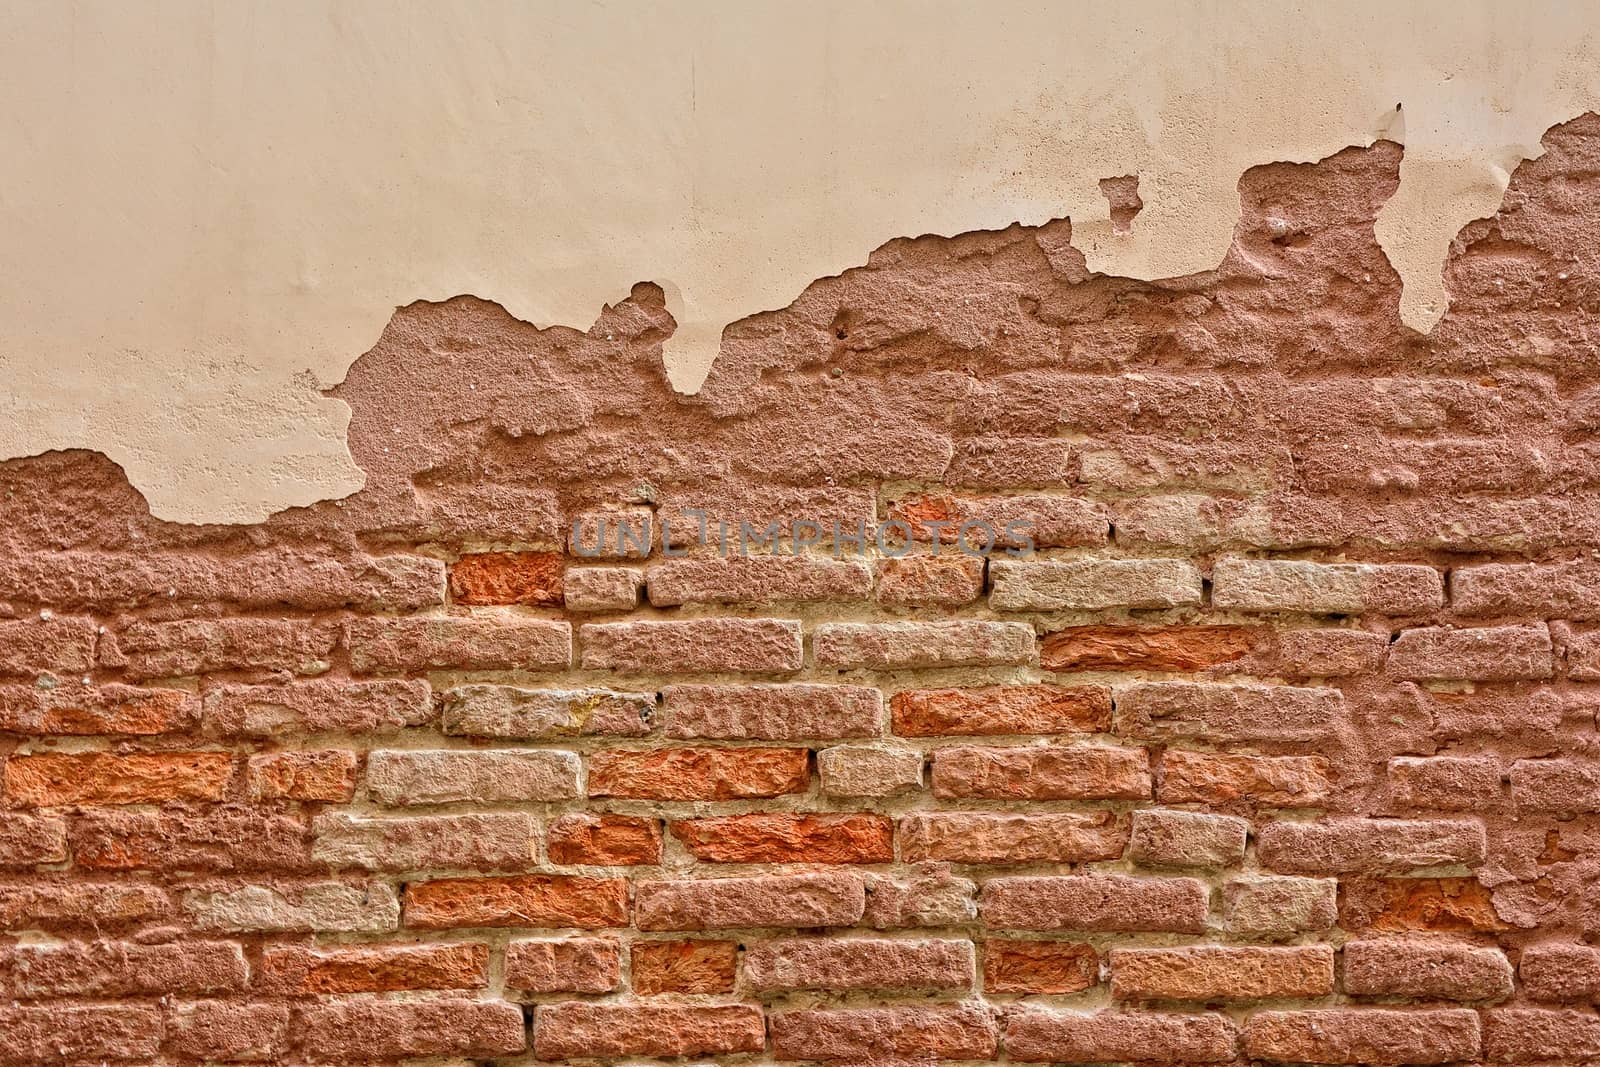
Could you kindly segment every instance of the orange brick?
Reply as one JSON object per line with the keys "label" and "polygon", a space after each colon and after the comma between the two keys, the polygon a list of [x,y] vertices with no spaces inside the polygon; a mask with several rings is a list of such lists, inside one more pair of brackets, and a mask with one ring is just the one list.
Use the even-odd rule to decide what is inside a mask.
{"label": "orange brick", "polygon": [[232,754],[212,752],[117,754],[102,753],[55,753],[13,757],[4,764],[6,798],[15,805],[48,807],[78,804],[142,804],[186,800],[218,800],[223,797],[232,771]]}
{"label": "orange brick", "polygon": [[533,875],[507,878],[457,878],[407,884],[404,899],[404,921],[407,926],[422,928],[493,927],[605,928],[625,926],[628,920],[627,887],[626,880],[546,875]]}
{"label": "orange brick", "polygon": [[438,944],[434,945],[406,945],[356,946],[313,950],[304,946],[268,946],[263,955],[259,981],[264,991],[290,996],[440,989],[477,989],[487,985],[488,945],[478,944]]}
{"label": "orange brick", "polygon": [[1110,690],[1096,686],[1021,685],[962,688],[907,690],[891,697],[893,731],[900,736],[967,736],[1049,734],[1099,732],[1110,729],[1112,709]]}
{"label": "orange brick", "polygon": [[647,996],[668,993],[714,994],[731,992],[734,986],[737,946],[736,942],[703,940],[641,941],[633,942],[631,951],[632,983],[636,993]]}
{"label": "orange brick", "polygon": [[1257,627],[1218,626],[1136,627],[1110,626],[1083,626],[1050,633],[1041,642],[1041,667],[1054,671],[1095,670],[1139,670],[1181,672],[1197,671],[1236,661],[1255,650],[1265,630]]}
{"label": "orange brick", "polygon": [[565,865],[580,864],[626,866],[658,864],[661,860],[662,834],[658,820],[624,815],[572,812],[561,815],[551,822],[548,829],[547,850],[551,862]]}
{"label": "orange brick", "polygon": [[606,751],[595,753],[589,761],[589,795],[662,800],[719,800],[772,797],[805,791],[809,782],[809,752],[802,748],[679,748],[644,751]]}
{"label": "orange brick", "polygon": [[476,554],[464,556],[450,568],[450,588],[453,599],[458,603],[473,605],[526,605],[549,606],[561,604],[563,599],[563,557],[558,553],[518,552]]}
{"label": "orange brick", "polygon": [[991,993],[1069,994],[1091,988],[1099,982],[1099,956],[1093,945],[1069,942],[990,940],[984,944],[984,990]]}
{"label": "orange brick", "polygon": [[893,861],[893,823],[887,817],[869,814],[762,814],[706,818],[672,823],[671,831],[697,859],[712,862],[749,863],[876,863]]}

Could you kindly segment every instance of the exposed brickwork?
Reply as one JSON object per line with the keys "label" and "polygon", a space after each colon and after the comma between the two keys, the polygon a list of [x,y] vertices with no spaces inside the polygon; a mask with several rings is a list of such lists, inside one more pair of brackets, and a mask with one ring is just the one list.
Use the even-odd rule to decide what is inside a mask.
{"label": "exposed brickwork", "polygon": [[[1600,502],[1600,366],[1589,323],[1600,304],[1600,119],[1560,127],[1514,178],[1505,213],[1467,228],[1446,266],[1452,308],[1428,339],[1398,326],[1396,280],[1372,236],[1401,154],[1390,144],[1244,175],[1235,246],[1214,274],[1153,285],[1087,274],[1066,225],[890,243],[864,268],[815,284],[789,309],[735,326],[701,395],[672,395],[658,362],[671,323],[653,286],[605,311],[592,332],[538,331],[470,298],[404,309],[340,387],[367,489],[245,529],[154,522],[111,463],[79,452],[0,466],[0,1063],[587,1064],[1270,1063],[1578,1063],[1600,1058]],[[1267,216],[1292,219],[1295,238],[1276,241]]]}

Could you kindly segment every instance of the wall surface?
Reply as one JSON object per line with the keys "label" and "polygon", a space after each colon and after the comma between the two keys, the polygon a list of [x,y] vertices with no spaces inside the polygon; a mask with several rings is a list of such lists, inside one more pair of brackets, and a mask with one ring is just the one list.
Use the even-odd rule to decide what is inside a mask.
{"label": "wall surface", "polygon": [[[1593,5],[1480,0],[1180,3],[1128,0],[1074,2],[593,2],[456,0],[428,3],[122,3],[117,0],[4,0],[0,15],[0,349],[0,456],[88,446],[113,458],[165,519],[242,522],[358,489],[364,474],[347,449],[348,408],[322,394],[379,335],[396,307],[468,294],[498,303],[519,320],[585,329],[638,281],[660,284],[675,324],[664,346],[673,383],[692,390],[708,371],[727,324],[788,306],[814,281],[860,265],[887,240],[1070,219],[1088,270],[1149,280],[1212,271],[1224,259],[1239,211],[1237,180],[1246,167],[1274,161],[1311,162],[1384,138],[1406,145],[1398,189],[1379,209],[1377,237],[1402,281],[1401,319],[1425,333],[1446,309],[1445,253],[1463,226],[1496,210],[1513,166],[1538,154],[1540,135],[1600,101],[1600,58]],[[1120,233],[1101,181],[1135,176],[1142,209]]]}
{"label": "wall surface", "polygon": [[[106,456],[77,449],[0,463],[0,1063],[566,1064],[1052,1062],[1581,1063],[1600,1055],[1600,561],[1600,361],[1592,341],[1600,225],[1600,120],[1589,114],[1551,131],[1490,219],[1468,225],[1442,270],[1451,305],[1426,338],[1401,323],[1401,280],[1377,240],[1404,167],[1394,142],[1244,172],[1238,223],[1215,271],[1156,283],[1094,274],[1066,222],[888,243],[862,268],[808,285],[790,308],[735,324],[699,393],[675,394],[661,363],[675,325],[661,288],[641,283],[586,331],[536,328],[475,297],[406,306],[337,388],[363,490],[246,526],[164,522]],[[976,561],[947,543],[951,522],[1021,524],[1037,551]],[[720,526],[776,527],[781,547],[745,559],[720,552]],[[592,555],[601,520],[657,531],[639,548]],[[883,546],[842,536],[890,522]],[[790,551],[816,525],[833,541]]]}

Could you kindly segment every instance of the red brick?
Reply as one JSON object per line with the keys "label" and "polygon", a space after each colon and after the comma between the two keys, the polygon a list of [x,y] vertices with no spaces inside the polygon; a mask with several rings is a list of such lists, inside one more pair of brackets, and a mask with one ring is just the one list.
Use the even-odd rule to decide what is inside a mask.
{"label": "red brick", "polygon": [[547,670],[568,668],[571,660],[572,634],[568,622],[505,615],[452,616],[428,618],[377,618],[352,620],[348,625],[351,669],[360,674],[435,670]]}
{"label": "red brick", "polygon": [[1377,670],[1385,660],[1389,645],[1386,635],[1362,630],[1333,629],[1278,630],[1272,658],[1272,672],[1288,677],[1350,677]]}
{"label": "red brick", "polygon": [[747,604],[782,602],[847,602],[868,599],[873,583],[871,568],[865,562],[800,556],[756,555],[745,557],[701,557],[664,560],[651,567],[646,576],[646,590],[651,604],[658,607],[688,604]]}
{"label": "red brick", "polygon": [[1334,992],[1334,951],[1328,944],[1283,948],[1200,946],[1165,949],[1112,948],[1110,955],[1112,997],[1123,1000],[1233,1001],[1321,997]]}
{"label": "red brick", "polygon": [[1213,568],[1213,605],[1224,610],[1342,614],[1416,615],[1437,610],[1444,602],[1443,580],[1435,568],[1420,565],[1328,564],[1297,560],[1220,559]]}
{"label": "red brick", "polygon": [[900,1057],[917,1063],[937,1059],[991,1059],[998,1051],[998,1029],[995,1017],[985,1005],[965,1004],[945,1007],[895,1007],[787,1012],[771,1016],[772,1052],[777,1058],[865,1061]]}
{"label": "red brick", "polygon": [[539,994],[556,993],[598,994],[610,992],[622,986],[621,945],[612,938],[562,938],[564,939],[514,941],[507,944],[505,951],[505,983],[508,988]]}
{"label": "red brick", "polygon": [[541,1061],[569,1057],[640,1055],[665,1057],[762,1052],[767,1041],[762,1009],[747,1005],[704,1006],[562,1003],[541,1006],[536,1010],[533,1034],[535,1054]]}
{"label": "red brick", "polygon": [[916,554],[899,558],[880,560],[877,565],[876,599],[880,604],[922,607],[954,607],[974,603],[983,593],[984,567],[982,559],[964,555],[948,554],[937,556]]}
{"label": "red brick", "polygon": [[809,751],[801,748],[677,748],[642,751],[599,751],[589,757],[589,796],[663,800],[721,800],[774,797],[805,791],[810,783]]}
{"label": "red brick", "polygon": [[874,929],[894,929],[916,927],[946,927],[967,924],[976,918],[975,883],[970,879],[953,874],[945,863],[931,863],[903,868],[895,875],[871,875],[867,877],[868,896],[861,924]]}
{"label": "red brick", "polygon": [[1193,739],[1220,742],[1281,741],[1322,741],[1343,716],[1343,697],[1337,689],[1260,685],[1230,685],[1183,682],[1133,683],[1114,690],[1116,732],[1122,736],[1153,740]]}
{"label": "red brick", "polygon": [[191,729],[198,718],[199,702],[192,694],[177,689],[149,689],[117,684],[95,687],[59,682],[46,689],[33,685],[0,685],[0,731],[33,735],[104,735],[109,734],[154,735]]}
{"label": "red brick", "polygon": [[1106,732],[1111,726],[1111,702],[1109,690],[1096,686],[1017,685],[972,688],[916,689],[898,693],[890,700],[894,733],[907,737],[1019,735]]}
{"label": "red brick", "polygon": [[1099,958],[1094,945],[1056,941],[1024,941],[991,939],[984,943],[984,991],[990,993],[1070,994],[1092,988],[1099,982]]}
{"label": "red brick", "polygon": [[1069,482],[1074,478],[1071,442],[1060,438],[1017,438],[1008,436],[964,441],[960,442],[943,480],[948,485],[975,488],[1055,487]]}
{"label": "red brick", "polygon": [[336,868],[398,871],[432,869],[517,870],[535,865],[537,832],[532,818],[517,812],[494,812],[390,818],[373,818],[332,811],[317,816],[313,823],[313,859]]}
{"label": "red brick", "polygon": [[168,1031],[168,1048],[180,1055],[207,1061],[227,1061],[280,1062],[288,1052],[290,1012],[286,1005],[277,1003],[245,1002],[234,1000],[205,1000],[178,1004],[171,1010]]}
{"label": "red brick", "polygon": [[83,928],[98,931],[165,918],[171,911],[171,900],[166,889],[154,885],[90,882],[81,874],[75,873],[61,880],[0,881],[0,930]]}
{"label": "red brick", "polygon": [[1244,1049],[1248,1056],[1277,1061],[1326,1064],[1439,1064],[1475,1058],[1480,1050],[1478,1013],[1466,1009],[1404,1010],[1363,1009],[1261,1012],[1251,1017],[1244,1027]]}
{"label": "red brick", "polygon": [[635,940],[631,948],[632,989],[642,997],[667,993],[708,994],[733,992],[739,944],[731,941],[693,940],[655,941]]}
{"label": "red brick", "polygon": [[633,866],[659,864],[662,856],[662,835],[660,825],[656,819],[592,812],[569,812],[551,821],[547,829],[547,852],[551,862],[563,865]]}
{"label": "red brick", "polygon": [[116,754],[104,753],[54,753],[12,757],[3,764],[5,798],[14,806],[47,807],[96,804],[145,804],[184,800],[221,800],[232,772],[232,754],[213,752]]}
{"label": "red brick", "polygon": [[746,863],[868,863],[893,862],[893,822],[885,816],[869,814],[810,814],[760,813],[672,822],[671,833],[698,859],[705,862]]}
{"label": "red brick", "polygon": [[1340,902],[1340,924],[1348,930],[1466,932],[1493,932],[1505,927],[1497,915],[1490,891],[1474,878],[1396,878],[1345,882]]}
{"label": "red brick", "polygon": [[165,1029],[160,1009],[153,1005],[53,1005],[0,1007],[0,1064],[34,1067],[49,1063],[144,1059],[157,1054]]}
{"label": "red brick", "polygon": [[386,733],[428,724],[433,720],[432,695],[426,681],[395,681],[369,682],[308,681],[292,685],[253,686],[225,685],[208,690],[204,699],[204,727],[208,735],[224,737],[269,737],[307,733],[338,733],[369,734]]}
{"label": "red brick", "polygon": [[976,974],[973,945],[967,940],[910,940],[855,937],[839,939],[802,938],[767,942],[748,947],[745,957],[745,976],[748,986],[759,993],[811,989],[827,991],[864,990],[970,990]]}
{"label": "red brick", "polygon": [[1147,799],[1152,794],[1148,755],[1143,749],[1084,745],[1067,747],[984,748],[972,747],[946,747],[934,751],[931,779],[934,795],[941,798],[1023,799],[1044,800]]}
{"label": "red brick", "polygon": [[1600,619],[1595,607],[1600,603],[1600,565],[1589,562],[1569,562],[1557,564],[1490,564],[1455,568],[1451,574],[1451,600],[1453,610],[1462,615],[1514,615],[1579,619]]}
{"label": "red brick", "polygon": [[236,943],[198,941],[148,945],[125,942],[98,941],[43,945],[21,945],[10,950],[9,984],[10,995],[24,997],[84,997],[163,996],[176,993],[203,994],[244,990],[249,977],[243,952]]}
{"label": "red brick", "polygon": [[355,752],[331,750],[323,751],[269,753],[250,757],[247,771],[249,792],[252,798],[263,800],[287,799],[304,801],[347,802],[354,796],[357,762]]}
{"label": "red brick", "polygon": [[979,907],[985,926],[992,929],[1202,933],[1209,908],[1209,893],[1203,882],[1188,878],[1142,879],[1111,875],[998,877],[984,883]]}
{"label": "red brick", "polygon": [[5,817],[0,819],[0,868],[25,867],[43,863],[56,863],[67,859],[66,822],[55,818],[6,813]]}
{"label": "red brick", "polygon": [[1587,1059],[1600,1054],[1600,1018],[1589,1011],[1528,1008],[1497,1008],[1484,1013],[1483,1032],[1484,1058],[1495,1063],[1517,1063]]}
{"label": "red brick", "polygon": [[1200,753],[1169,749],[1162,757],[1162,775],[1157,794],[1163,803],[1195,803],[1225,805],[1237,802],[1266,807],[1299,807],[1322,806],[1328,799],[1332,787],[1328,778],[1329,760],[1319,756],[1289,757],[1270,757]]}
{"label": "red brick", "polygon": [[91,619],[41,618],[0,621],[0,675],[34,675],[49,671],[81,673],[94,665],[97,636],[96,624]]}
{"label": "red brick", "polygon": [[1274,822],[1260,828],[1257,835],[1260,860],[1269,869],[1290,873],[1399,873],[1431,867],[1458,864],[1474,865],[1483,862],[1487,851],[1483,824],[1467,820],[1374,820],[1345,818],[1316,823]]}
{"label": "red brick", "polygon": [[76,820],[71,833],[74,860],[79,867],[112,870],[177,868],[219,871],[296,870],[310,866],[309,836],[302,821],[286,816],[230,807],[203,813],[171,812],[94,812]]}
{"label": "red brick", "polygon": [[1144,809],[1133,812],[1128,858],[1141,865],[1212,868],[1238,865],[1244,858],[1249,823],[1242,818],[1198,812]]}
{"label": "red brick", "polygon": [[577,736],[642,736],[650,733],[656,715],[656,698],[652,693],[622,692],[599,688],[535,689],[493,684],[471,684],[451,688],[442,694],[442,727],[445,734],[472,737],[525,740],[549,740]]}
{"label": "red brick", "polygon": [[1523,950],[1518,968],[1526,995],[1531,999],[1545,1001],[1590,1001],[1600,998],[1600,949],[1585,945],[1565,943],[1532,944]]}
{"label": "red brick", "polygon": [[1008,1057],[1015,1062],[1107,1062],[1206,1063],[1233,1062],[1236,1058],[1237,1035],[1233,1022],[1220,1014],[1163,1014],[1136,1012],[1102,1012],[1091,1014],[1063,1011],[1028,1010],[1008,1017],[1004,1041]]}
{"label": "red brick", "polygon": [[[972,497],[930,494],[902,498],[887,505],[888,518],[909,523],[915,541],[957,544],[964,523],[983,523],[994,532],[997,548],[1021,549],[1031,542],[1034,548],[1048,548],[1104,545],[1110,533],[1109,515],[1102,503],[1063,497],[1039,495]],[[986,532],[981,525],[967,530],[967,540],[972,549],[979,549]]]}
{"label": "red brick", "polygon": [[250,618],[172,621],[168,622],[135,622],[118,635],[119,648],[126,657],[125,674],[132,679],[162,678],[225,671],[258,669],[287,671],[297,674],[319,674],[329,669],[331,653],[338,640],[338,627],[326,623]]}
{"label": "red brick", "polygon": [[666,714],[665,735],[677,739],[779,740],[836,739],[877,736],[882,733],[883,713],[881,692],[871,687],[801,683],[789,685],[672,685],[662,690]]}
{"label": "red brick", "polygon": [[1485,811],[1498,806],[1504,793],[1502,761],[1496,756],[1395,757],[1389,760],[1387,776],[1392,800],[1399,805],[1416,808],[1445,811]]}
{"label": "red brick", "polygon": [[819,623],[812,639],[817,667],[844,669],[860,668],[886,670],[947,667],[1027,665],[1034,655],[1034,631],[1027,624],[961,620],[933,622],[866,623]]}
{"label": "red brick", "polygon": [[514,605],[551,606],[563,603],[563,556],[558,553],[523,552],[498,552],[465,555],[450,567],[449,580],[451,596],[456,603],[471,605]]}
{"label": "red brick", "polygon": [[696,619],[585,624],[580,630],[582,667],[640,673],[700,673],[704,672],[785,673],[798,670],[803,663],[799,622],[773,619],[701,618]]}
{"label": "red brick", "polygon": [[521,1052],[525,1046],[524,1022],[520,1008],[504,1002],[441,997],[404,1000],[353,998],[312,1003],[296,1009],[296,1024],[302,1052],[310,1058],[364,1062],[377,1058],[441,1056],[495,1056]]}
{"label": "red brick", "polygon": [[902,859],[910,863],[931,860],[997,865],[1045,863],[1078,863],[1119,859],[1129,838],[1126,823],[1111,812],[1043,813],[1039,814],[952,812],[913,812],[900,817],[899,830]]}
{"label": "red brick", "polygon": [[507,878],[456,878],[406,884],[404,898],[404,920],[407,927],[431,929],[462,927],[503,927],[598,928],[626,926],[628,920],[627,883],[622,879],[591,878],[555,875],[531,875]]}
{"label": "red brick", "polygon": [[1073,627],[1046,635],[1041,643],[1040,666],[1050,671],[1127,670],[1186,672],[1204,670],[1240,660],[1262,644],[1266,634],[1262,628],[1238,626],[1195,626],[1149,627],[1096,625]]}
{"label": "red brick", "polygon": [[1600,761],[1557,759],[1519,760],[1512,764],[1510,771],[1511,795],[1517,807],[1522,811],[1574,814],[1600,812]]}
{"label": "red brick", "polygon": [[1501,681],[1550,678],[1553,674],[1553,648],[1549,632],[1544,625],[1466,629],[1430,628],[1406,630],[1391,645],[1387,663],[1387,671],[1392,677],[1422,681],[1438,680]]}
{"label": "red brick", "polygon": [[694,930],[748,927],[790,927],[805,928],[854,925],[862,919],[866,904],[865,886],[859,876],[843,872],[636,883],[637,926],[641,930]]}
{"label": "red brick", "polygon": [[484,988],[487,984],[488,946],[481,944],[397,944],[329,947],[315,950],[302,945],[269,945],[264,949],[257,981],[262,991],[287,996]]}
{"label": "red brick", "polygon": [[1096,611],[1114,608],[1157,609],[1199,604],[1202,597],[1202,577],[1193,564],[1184,560],[1144,559],[1087,559],[1066,561],[1030,561],[994,560],[990,566],[990,607],[999,611]]}
{"label": "red brick", "polygon": [[1470,1001],[1502,1000],[1510,997],[1513,990],[1512,967],[1498,948],[1480,948],[1465,944],[1384,940],[1347,941],[1343,949],[1343,986],[1348,994]]}

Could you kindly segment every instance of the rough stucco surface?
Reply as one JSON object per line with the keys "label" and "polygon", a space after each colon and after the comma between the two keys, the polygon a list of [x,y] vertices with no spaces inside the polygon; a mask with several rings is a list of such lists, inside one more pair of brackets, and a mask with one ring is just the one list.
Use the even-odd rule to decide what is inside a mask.
{"label": "rough stucco surface", "polygon": [[[585,327],[637,282],[659,283],[677,327],[665,344],[673,383],[691,391],[708,371],[727,324],[789,305],[811,281],[857,266],[885,240],[1069,219],[1090,271],[1153,280],[1215,269],[1238,217],[1237,175],[1267,161],[1309,162],[1383,138],[1406,145],[1398,189],[1379,209],[1377,238],[1402,279],[1401,319],[1425,333],[1445,310],[1442,264],[1461,227],[1496,210],[1512,167],[1537,153],[1541,133],[1600,102],[1594,10],[1582,3],[1394,2],[1174,4],[1152,0],[1004,3],[582,3],[464,0],[418,6],[171,3],[152,13],[114,0],[10,1],[0,14],[0,340],[7,395],[0,416],[0,456],[94,447],[120,463],[160,517],[183,521],[255,521],[278,509],[351,493],[362,477],[345,446],[347,409],[322,394],[376,338],[394,307],[472,293],[533,324]],[[1137,176],[1142,210],[1125,230],[1113,222],[1101,179]]]}
{"label": "rough stucco surface", "polygon": [[[810,285],[791,308],[738,323],[700,393],[675,394],[661,364],[673,324],[657,288],[642,285],[585,331],[535,328],[476,298],[403,308],[338,389],[366,489],[246,527],[161,522],[106,457],[73,450],[1,464],[0,669],[0,1063],[384,1063],[437,1056],[496,1062],[1048,1062],[1579,1063],[1600,1055],[1597,794],[1600,365],[1589,339],[1600,215],[1600,118],[1586,116],[1551,131],[1492,219],[1468,226],[1444,270],[1451,308],[1428,338],[1401,326],[1399,281],[1373,234],[1402,162],[1393,142],[1244,174],[1234,239],[1216,271],[1153,283],[1091,274],[1065,223],[886,244],[862,268]],[[694,509],[728,522],[902,520],[920,539],[899,559],[851,550],[728,560],[709,547],[584,556],[598,513],[668,519]],[[934,521],[976,517],[1024,523],[1039,550],[982,564],[930,548]]]}

